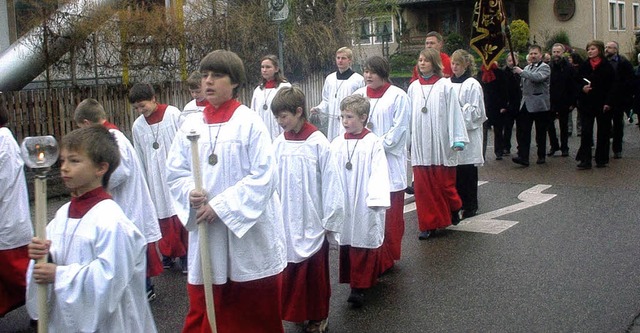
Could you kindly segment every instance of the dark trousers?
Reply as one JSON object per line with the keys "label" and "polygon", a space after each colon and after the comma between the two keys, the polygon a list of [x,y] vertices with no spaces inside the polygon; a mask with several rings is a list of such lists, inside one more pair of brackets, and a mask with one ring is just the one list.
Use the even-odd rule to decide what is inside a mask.
{"label": "dark trousers", "polygon": [[505,151],[510,151],[511,147],[512,129],[513,131],[514,119],[510,113],[506,112],[504,113],[499,113],[495,118],[487,120],[483,125],[483,155],[486,159],[486,150],[488,142],[488,132],[493,126],[494,142],[494,152],[496,157],[503,155]]}
{"label": "dark trousers", "polygon": [[583,112],[581,115],[581,138],[580,147],[576,156],[576,160],[590,165],[593,157],[591,148],[593,141],[594,123],[597,122],[596,148],[595,153],[595,160],[597,164],[607,164],[609,161],[609,147],[611,124],[612,116],[610,112],[599,112],[597,116],[592,113]]}
{"label": "dark trousers", "polygon": [[478,209],[478,169],[474,164],[456,165],[456,189],[462,201],[462,210],[470,211],[474,211]]}
{"label": "dark trousers", "polygon": [[529,157],[531,141],[532,128],[535,123],[536,134],[535,138],[537,146],[537,155],[539,159],[544,159],[546,155],[545,151],[546,145],[546,130],[550,115],[549,111],[530,113],[527,111],[526,106],[523,106],[516,119],[516,132],[518,148],[518,157],[524,161],[529,161]]}
{"label": "dark trousers", "polygon": [[511,144],[512,138],[513,127],[515,122],[515,118],[513,116],[509,111],[505,113],[501,113],[500,116],[502,118],[502,122],[503,128],[502,126],[503,140],[503,151],[510,151],[512,146]]}
{"label": "dark trousers", "polygon": [[555,126],[555,117],[553,117],[553,110],[551,113],[550,122],[548,126],[548,132],[550,143],[551,149],[554,150],[568,151],[569,149],[568,145],[569,127],[569,117],[571,117],[571,112],[568,108],[564,109],[558,110],[557,115],[559,125],[560,135],[560,143],[558,140],[557,134]]}
{"label": "dark trousers", "polygon": [[612,130],[611,134],[613,139],[612,142],[612,149],[614,153],[622,153],[622,145],[624,133],[624,128],[625,124],[624,119],[625,113],[629,111],[621,108],[614,108],[612,111]]}

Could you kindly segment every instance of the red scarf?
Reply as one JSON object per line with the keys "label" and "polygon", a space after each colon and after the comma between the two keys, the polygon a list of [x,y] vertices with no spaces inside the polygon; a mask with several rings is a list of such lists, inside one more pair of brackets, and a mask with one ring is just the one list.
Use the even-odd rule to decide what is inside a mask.
{"label": "red scarf", "polygon": [[303,141],[307,140],[309,136],[319,129],[317,129],[317,127],[310,123],[306,121],[305,122],[298,133],[294,133],[296,132],[290,131],[284,132],[284,136],[286,140],[295,141]]}
{"label": "red scarf", "polygon": [[591,65],[592,69],[593,70],[594,70],[601,64],[602,60],[602,58],[598,57],[594,57],[596,58],[590,58],[589,61]]}
{"label": "red scarf", "polygon": [[436,83],[441,77],[437,76],[438,75],[434,75],[429,78],[430,79],[425,79],[421,76],[418,77],[418,79],[421,85],[431,85]]}
{"label": "red scarf", "polygon": [[387,90],[391,85],[389,82],[385,82],[384,85],[378,88],[374,89],[367,86],[366,93],[368,98],[381,98]]}
{"label": "red scarf", "polygon": [[277,82],[274,80],[271,80],[267,81],[264,85],[264,87],[265,89],[270,88],[276,88],[277,86]]}
{"label": "red scarf", "polygon": [[78,197],[72,197],[68,212],[68,218],[81,218],[92,208],[101,201],[112,198],[105,190],[102,186],[87,192]]}
{"label": "red scarf", "polygon": [[203,112],[205,122],[208,124],[223,123],[228,121],[233,115],[235,111],[241,104],[240,102],[235,99],[231,99],[221,104],[217,109],[213,106],[208,103]]}
{"label": "red scarf", "polygon": [[157,106],[153,113],[147,117],[145,119],[149,125],[155,124],[161,122],[163,119],[166,110],[168,106],[167,104],[157,104]]}
{"label": "red scarf", "polygon": [[208,105],[208,101],[205,99],[201,101],[196,100],[196,105],[202,107],[206,107]]}
{"label": "red scarf", "polygon": [[102,124],[105,128],[110,129],[112,129],[119,130],[117,126],[113,124],[108,121],[106,121]]}
{"label": "red scarf", "polygon": [[494,70],[498,68],[497,64],[496,62],[492,62],[489,66],[489,67],[484,66],[483,64],[481,69],[482,71],[482,82],[487,83],[494,81],[496,78],[494,71]]}
{"label": "red scarf", "polygon": [[362,128],[364,129],[358,134],[345,133],[344,136],[345,139],[361,139],[369,133],[371,132],[366,128]]}

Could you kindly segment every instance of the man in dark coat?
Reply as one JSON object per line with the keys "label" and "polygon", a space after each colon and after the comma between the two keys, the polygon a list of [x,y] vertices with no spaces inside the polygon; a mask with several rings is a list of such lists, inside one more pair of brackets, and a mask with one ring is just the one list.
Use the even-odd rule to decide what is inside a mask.
{"label": "man in dark coat", "polygon": [[513,128],[517,114],[519,110],[522,97],[522,91],[520,85],[521,79],[520,75],[513,72],[513,67],[517,65],[518,54],[514,51],[513,55],[517,61],[513,60],[511,53],[507,55],[506,61],[506,65],[503,69],[506,77],[507,85],[507,106],[505,111],[500,113],[503,133],[502,132],[503,140],[503,154],[509,156],[510,154]]}
{"label": "man in dark coat", "polygon": [[[573,67],[563,56],[565,49],[564,44],[557,43],[552,46],[552,60],[549,65],[551,69],[550,90],[551,109],[552,117],[548,129],[549,138],[551,146],[548,156],[553,156],[556,151],[561,150],[562,156],[569,156],[568,138],[569,134],[568,121],[571,115],[571,111],[575,108],[577,95],[577,86],[575,83],[575,75]],[[559,144],[554,123],[556,117],[558,118],[560,134],[560,142]]]}
{"label": "man in dark coat", "polygon": [[481,75],[480,81],[482,86],[487,119],[483,125],[483,155],[486,160],[486,153],[488,134],[488,130],[493,126],[494,134],[494,151],[496,160],[502,160],[503,153],[505,144],[503,136],[504,130],[504,123],[502,113],[506,112],[508,99],[507,90],[507,80],[505,72],[502,69],[498,68],[497,63],[491,67],[492,77],[485,75]]}
{"label": "man in dark coat", "polygon": [[624,123],[624,117],[625,113],[629,113],[633,103],[633,90],[634,70],[632,64],[624,57],[619,54],[619,47],[618,43],[614,41],[606,42],[605,49],[605,56],[614,69],[615,73],[615,80],[613,86],[613,90],[614,96],[612,108],[612,135],[613,139],[612,144],[612,148],[614,155],[614,159],[620,159],[622,156],[622,147]]}

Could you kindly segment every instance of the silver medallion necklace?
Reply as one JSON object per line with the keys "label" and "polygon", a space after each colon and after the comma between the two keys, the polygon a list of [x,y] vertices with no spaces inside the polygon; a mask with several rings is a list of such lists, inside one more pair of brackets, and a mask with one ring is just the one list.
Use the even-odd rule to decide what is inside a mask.
{"label": "silver medallion necklace", "polygon": [[70,238],[67,243],[67,228],[69,220],[69,217],[67,216],[63,233],[63,242],[61,243],[65,244],[66,242],[66,247],[65,252],[63,257],[63,261],[58,264],[63,265],[68,265],[67,258],[68,260],[69,253],[71,249],[71,244],[73,241],[75,237],[76,232],[79,226],[82,221],[83,217],[78,221],[73,230]]}
{"label": "silver medallion necklace", "polygon": [[427,113],[428,111],[427,104],[431,93],[435,84],[433,86],[432,84],[428,94],[427,95],[425,99],[425,94],[422,85],[420,85],[420,87],[422,94],[424,102],[424,105],[421,110],[422,113]]}
{"label": "silver medallion necklace", "polygon": [[370,130],[373,130],[374,125],[372,121],[371,120],[374,113],[376,107],[378,103],[382,97],[381,97],[379,98],[378,98],[371,109],[370,113],[368,118],[369,120],[367,124],[367,128]]}
{"label": "silver medallion necklace", "polygon": [[[263,95],[264,99],[264,103],[262,108],[266,111],[269,108],[267,104],[267,101],[269,97],[272,92],[273,91],[269,91],[267,95],[267,89],[269,89],[265,87],[264,90]],[[274,90],[276,89],[274,88],[273,88]]]}
{"label": "silver medallion necklace", "polygon": [[160,123],[159,122],[156,126],[156,130],[154,134],[152,128],[152,132],[154,135],[154,141],[152,145],[153,149],[158,150],[160,146],[158,142],[158,138],[159,132]]}
{"label": "silver medallion necklace", "polygon": [[212,148],[211,152],[208,158],[208,163],[213,166],[215,166],[218,162],[218,157],[216,153],[215,155],[215,149],[217,145],[218,138],[222,125],[219,126],[213,145],[211,142],[211,127],[210,125],[208,129],[209,131],[209,141],[210,145]]}
{"label": "silver medallion necklace", "polygon": [[352,162],[351,161],[354,154],[356,150],[359,139],[357,139],[353,151],[349,152],[349,142],[348,140],[346,141],[347,145],[347,154],[348,160],[346,164],[345,163],[345,167],[347,170],[351,170],[353,166]]}

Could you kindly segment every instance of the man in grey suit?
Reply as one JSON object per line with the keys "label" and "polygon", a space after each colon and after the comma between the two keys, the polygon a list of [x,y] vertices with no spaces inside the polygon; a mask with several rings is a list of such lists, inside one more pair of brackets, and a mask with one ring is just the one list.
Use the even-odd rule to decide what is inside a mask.
{"label": "man in grey suit", "polygon": [[535,122],[536,133],[537,155],[537,164],[545,164],[546,132],[547,126],[550,121],[550,94],[549,90],[551,71],[549,65],[542,61],[542,50],[540,46],[536,45],[529,46],[529,56],[530,64],[523,69],[517,66],[513,68],[513,72],[521,76],[522,94],[522,99],[519,112],[516,119],[516,134],[518,146],[518,150],[517,157],[512,158],[513,162],[525,166],[529,166],[529,156],[531,141],[532,126]]}

